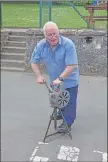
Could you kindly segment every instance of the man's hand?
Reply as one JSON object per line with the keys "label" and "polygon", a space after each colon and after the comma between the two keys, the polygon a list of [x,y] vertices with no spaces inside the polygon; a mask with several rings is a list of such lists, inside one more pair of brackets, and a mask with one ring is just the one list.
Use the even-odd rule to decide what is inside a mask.
{"label": "man's hand", "polygon": [[53,85],[59,85],[61,82],[58,78],[57,79],[53,81]]}
{"label": "man's hand", "polygon": [[40,77],[39,75],[36,79],[36,82],[40,84],[44,84],[45,82],[45,78],[44,77],[40,75]]}

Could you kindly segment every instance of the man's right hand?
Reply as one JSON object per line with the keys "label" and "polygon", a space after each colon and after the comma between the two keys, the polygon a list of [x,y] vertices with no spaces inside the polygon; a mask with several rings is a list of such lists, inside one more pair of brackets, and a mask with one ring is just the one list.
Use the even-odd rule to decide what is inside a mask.
{"label": "man's right hand", "polygon": [[36,78],[36,82],[40,84],[44,84],[45,82],[45,78],[43,76],[39,76]]}

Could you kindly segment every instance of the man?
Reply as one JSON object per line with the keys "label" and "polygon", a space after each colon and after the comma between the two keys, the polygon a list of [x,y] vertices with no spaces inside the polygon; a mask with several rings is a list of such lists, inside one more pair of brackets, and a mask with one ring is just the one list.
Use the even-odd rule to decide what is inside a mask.
{"label": "man", "polygon": [[[48,22],[44,25],[43,30],[45,38],[44,40],[39,41],[34,50],[31,57],[31,66],[36,76],[37,83],[42,84],[46,83],[45,82],[45,78],[42,75],[39,69],[39,67],[38,65],[41,59],[43,60],[46,66],[46,69],[48,73],[50,80],[51,85],[57,85],[63,82],[65,89],[69,91],[70,95],[70,100],[68,104],[65,108],[62,109],[63,114],[69,128],[71,131],[71,126],[73,123],[76,117],[76,108],[77,96],[79,80],[79,74],[77,56],[76,49],[74,43],[69,39],[59,34],[59,30],[57,26],[54,22]],[[65,123],[64,122],[57,128],[57,132],[63,132],[65,133],[67,131]],[[57,119],[61,119],[61,115],[60,112],[58,112],[57,117]]]}

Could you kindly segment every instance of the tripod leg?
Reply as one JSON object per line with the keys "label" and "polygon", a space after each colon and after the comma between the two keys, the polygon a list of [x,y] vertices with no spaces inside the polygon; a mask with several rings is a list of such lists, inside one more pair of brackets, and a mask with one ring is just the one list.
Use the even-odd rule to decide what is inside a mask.
{"label": "tripod leg", "polygon": [[47,128],[43,142],[45,142],[46,137],[50,126],[53,115],[55,110],[53,110],[52,115],[51,115],[49,123]]}
{"label": "tripod leg", "polygon": [[64,121],[68,131],[70,137],[72,140],[72,136],[67,124],[64,117],[62,112],[60,108],[58,108],[62,116],[63,120]]}
{"label": "tripod leg", "polygon": [[54,108],[54,127],[56,131],[57,125],[57,108]]}

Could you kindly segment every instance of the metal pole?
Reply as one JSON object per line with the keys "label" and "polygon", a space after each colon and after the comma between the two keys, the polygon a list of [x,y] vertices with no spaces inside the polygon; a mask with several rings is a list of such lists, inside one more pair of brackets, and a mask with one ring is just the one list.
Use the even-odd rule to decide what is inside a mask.
{"label": "metal pole", "polygon": [[0,28],[2,28],[2,2],[0,2]]}
{"label": "metal pole", "polygon": [[52,17],[52,1],[53,0],[49,1],[49,21],[51,21]]}
{"label": "metal pole", "polygon": [[42,28],[42,0],[40,0],[40,28]]}

